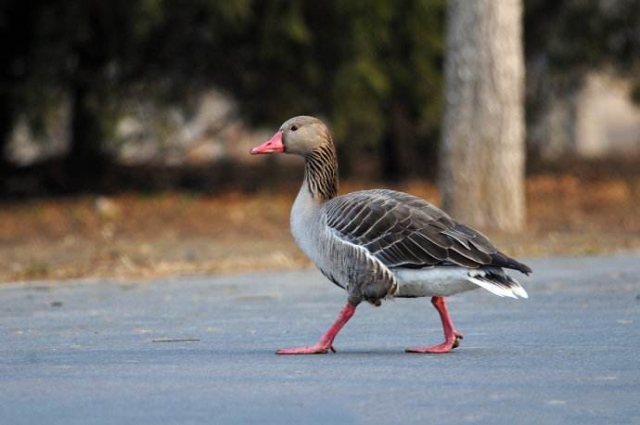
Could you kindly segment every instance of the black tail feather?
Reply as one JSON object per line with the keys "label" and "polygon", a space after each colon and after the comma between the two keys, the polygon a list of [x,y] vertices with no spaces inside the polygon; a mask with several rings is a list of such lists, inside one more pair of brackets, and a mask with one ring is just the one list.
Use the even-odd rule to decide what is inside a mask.
{"label": "black tail feather", "polygon": [[500,252],[491,255],[492,261],[491,265],[494,266],[500,267],[517,270],[524,274],[528,275],[533,272],[530,267],[516,260],[511,258]]}

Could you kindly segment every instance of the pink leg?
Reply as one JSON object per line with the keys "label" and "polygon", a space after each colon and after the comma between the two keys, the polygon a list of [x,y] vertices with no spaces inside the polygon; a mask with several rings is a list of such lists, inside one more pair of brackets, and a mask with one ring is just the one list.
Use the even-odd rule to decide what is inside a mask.
{"label": "pink leg", "polygon": [[327,353],[329,349],[334,352],[333,342],[336,336],[343,327],[355,313],[356,308],[357,307],[348,302],[338,315],[338,317],[331,327],[323,334],[317,343],[313,346],[278,350],[276,354],[284,355],[305,354],[322,354]]}
{"label": "pink leg", "polygon": [[459,343],[459,339],[463,338],[462,334],[455,330],[452,321],[450,317],[443,297],[432,297],[431,302],[437,310],[441,318],[444,332],[445,340],[443,343],[428,347],[411,348],[406,350],[406,352],[415,353],[446,353],[450,351],[454,348],[458,347]]}

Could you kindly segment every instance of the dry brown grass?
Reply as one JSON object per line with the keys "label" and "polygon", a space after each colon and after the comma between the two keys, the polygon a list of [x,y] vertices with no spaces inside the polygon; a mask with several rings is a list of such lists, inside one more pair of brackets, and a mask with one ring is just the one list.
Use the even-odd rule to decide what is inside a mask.
{"label": "dry brown grass", "polygon": [[[254,195],[231,193],[213,197],[171,193],[155,196],[125,194],[110,198],[83,197],[60,199],[42,199],[2,205],[0,209],[0,282],[35,279],[61,279],[82,277],[147,278],[165,275],[204,273],[231,273],[254,270],[281,269],[310,266],[309,262],[292,241],[288,227],[289,209],[297,188],[290,187],[279,193],[264,192]],[[527,185],[529,224],[527,230],[515,236],[486,230],[491,239],[506,252],[519,257],[561,254],[588,254],[640,248],[640,178],[602,178],[585,182],[569,175],[542,175],[529,178]],[[414,181],[397,188],[438,203],[438,192],[432,184]],[[355,183],[345,183],[342,193],[365,187]]]}

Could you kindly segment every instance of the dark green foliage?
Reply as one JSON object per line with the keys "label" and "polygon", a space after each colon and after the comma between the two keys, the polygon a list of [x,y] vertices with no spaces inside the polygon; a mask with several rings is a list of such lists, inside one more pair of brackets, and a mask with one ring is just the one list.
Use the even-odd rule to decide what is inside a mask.
{"label": "dark green foliage", "polygon": [[583,71],[606,65],[613,65],[619,69],[631,71],[640,65],[640,1],[636,0],[526,0],[525,5],[525,45],[528,58],[538,54],[547,55],[552,72],[565,73],[569,71]]}
{"label": "dark green foliage", "polygon": [[8,90],[0,89],[0,99],[9,110],[27,112],[37,123],[37,118],[63,92],[75,101],[71,155],[74,170],[84,161],[97,158],[109,129],[108,120],[123,93],[132,92],[161,101],[179,101],[183,103],[204,87],[214,85],[232,94],[240,103],[243,114],[253,122],[277,123],[295,114],[319,114],[330,121],[341,144],[341,155],[348,159],[363,149],[376,152],[384,139],[388,141],[385,157],[393,174],[420,170],[415,155],[405,154],[410,149],[434,145],[440,116],[443,15],[443,0],[362,1],[250,0],[221,1],[197,0],[35,1],[8,0],[0,7],[4,18],[0,23],[8,66],[2,69],[3,87],[11,86],[11,99],[6,100]]}
{"label": "dark green foliage", "polygon": [[[231,94],[241,104],[241,112],[251,123],[267,123],[272,126],[296,114],[317,114],[330,121],[337,139],[344,172],[351,168],[357,155],[376,160],[384,177],[392,179],[414,174],[431,175],[442,109],[442,67],[445,0],[111,0],[2,0],[0,10],[0,158],[4,158],[5,142],[18,114],[26,114],[35,130],[46,112],[63,96],[74,101],[68,171],[99,174],[103,149],[124,95],[152,98],[159,102],[177,102],[188,105],[203,88],[213,85]],[[612,63],[627,69],[637,69],[640,46],[640,2],[636,0],[527,0],[525,36],[527,57],[544,56],[553,72],[562,73]],[[71,175],[67,182],[92,181],[79,175]]]}

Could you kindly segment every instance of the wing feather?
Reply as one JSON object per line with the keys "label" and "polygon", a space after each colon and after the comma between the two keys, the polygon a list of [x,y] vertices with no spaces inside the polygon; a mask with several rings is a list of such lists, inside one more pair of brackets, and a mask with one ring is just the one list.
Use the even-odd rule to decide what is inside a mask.
{"label": "wing feather", "polygon": [[471,268],[476,268],[489,265],[516,269],[526,273],[531,272],[528,267],[502,254],[483,234],[454,220],[441,210],[421,199],[408,194],[389,190],[366,190],[352,193],[335,198],[325,204],[324,209],[327,226],[333,230],[337,236],[351,243],[364,247],[375,257],[388,267],[411,267],[418,268],[442,264],[453,264]]}

